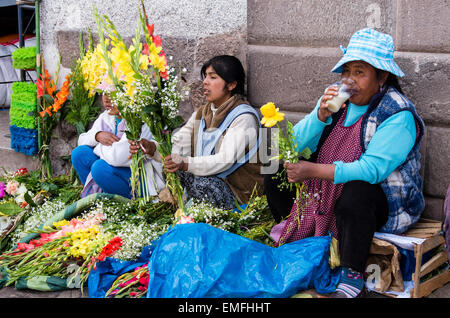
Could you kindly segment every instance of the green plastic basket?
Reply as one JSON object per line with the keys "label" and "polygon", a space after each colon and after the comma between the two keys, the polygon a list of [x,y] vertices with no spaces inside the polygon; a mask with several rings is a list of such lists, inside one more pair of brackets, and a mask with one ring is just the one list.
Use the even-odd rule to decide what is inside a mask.
{"label": "green plastic basket", "polygon": [[9,113],[10,117],[10,124],[19,127],[30,129],[36,129],[36,121],[34,117],[27,114],[36,109],[37,100],[36,95],[36,84],[29,82],[13,82],[11,89],[12,89],[10,111]]}
{"label": "green plastic basket", "polygon": [[13,63],[13,67],[17,69],[36,69],[36,49],[35,45],[30,47],[24,47],[16,49],[12,54]]}

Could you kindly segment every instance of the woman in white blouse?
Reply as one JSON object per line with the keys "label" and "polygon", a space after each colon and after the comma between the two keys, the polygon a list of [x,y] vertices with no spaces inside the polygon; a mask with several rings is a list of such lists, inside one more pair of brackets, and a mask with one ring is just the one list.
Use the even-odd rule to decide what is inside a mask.
{"label": "woman in white blouse", "polygon": [[[94,193],[101,192],[116,194],[129,198],[131,197],[131,193],[130,178],[131,174],[128,141],[124,133],[126,122],[120,117],[118,108],[112,104],[108,96],[104,94],[102,100],[105,110],[94,122],[92,128],[79,136],[78,145],[71,153],[72,164],[84,186],[81,197]],[[159,191],[166,185],[162,173],[162,164],[154,160],[148,159],[145,166],[150,190],[150,195],[157,196]],[[152,140],[152,135],[148,127],[144,124],[141,134],[141,138]]]}
{"label": "woman in white blouse", "polygon": [[[240,61],[236,57],[225,55],[214,57],[203,65],[201,72],[204,93],[207,103],[194,112],[185,125],[174,134],[172,139],[173,143],[172,154],[163,159],[166,171],[178,173],[187,195],[187,199],[194,198],[200,200],[204,199],[222,208],[231,209],[235,207],[237,203],[242,204],[248,202],[255,185],[261,195],[263,191],[263,178],[260,172],[261,166],[257,159],[257,152],[260,142],[260,122],[258,114],[244,99],[245,72]],[[144,138],[136,145],[130,142],[130,153],[134,153],[141,147],[145,148],[145,153],[156,160],[162,160],[155,143]]]}

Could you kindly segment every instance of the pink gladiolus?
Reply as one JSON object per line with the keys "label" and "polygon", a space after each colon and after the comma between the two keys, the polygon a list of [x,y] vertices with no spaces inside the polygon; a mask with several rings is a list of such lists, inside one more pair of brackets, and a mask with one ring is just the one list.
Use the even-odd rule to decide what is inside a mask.
{"label": "pink gladiolus", "polygon": [[149,282],[149,275],[147,275],[149,274],[145,275],[139,278],[139,282],[141,285],[148,286]]}
{"label": "pink gladiolus", "polygon": [[134,277],[129,280],[118,285],[120,286],[117,287],[121,288],[127,286],[132,283],[136,281],[137,279],[138,278]]}
{"label": "pink gladiolus", "polygon": [[188,216],[181,216],[180,220],[176,223],[178,224],[182,224],[195,223],[194,219],[192,218],[194,217]]}

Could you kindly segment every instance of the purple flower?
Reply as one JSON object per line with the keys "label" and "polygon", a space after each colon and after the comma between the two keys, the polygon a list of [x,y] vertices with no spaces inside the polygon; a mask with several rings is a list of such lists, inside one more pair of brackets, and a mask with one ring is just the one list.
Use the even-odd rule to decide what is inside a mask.
{"label": "purple flower", "polygon": [[6,194],[5,189],[6,191],[6,187],[4,182],[0,182],[0,199],[3,199],[4,198]]}

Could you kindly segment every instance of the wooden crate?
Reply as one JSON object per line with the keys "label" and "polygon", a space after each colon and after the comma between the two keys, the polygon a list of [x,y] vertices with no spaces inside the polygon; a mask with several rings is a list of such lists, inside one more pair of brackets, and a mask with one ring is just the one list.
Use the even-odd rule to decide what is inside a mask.
{"label": "wooden crate", "polygon": [[[404,234],[407,236],[427,239],[421,244],[414,244],[414,253],[416,260],[416,267],[412,279],[414,283],[414,287],[411,291],[411,298],[419,298],[427,296],[437,289],[443,286],[450,281],[450,270],[445,270],[429,279],[420,283],[420,279],[448,261],[448,257],[447,248],[445,248],[445,239],[442,230],[442,222],[426,219],[421,219]],[[426,263],[422,264],[422,258],[425,253],[438,247],[442,247],[442,249],[429,260]]]}
{"label": "wooden crate", "polygon": [[[447,247],[445,249],[445,239],[442,230],[442,222],[426,219],[420,219],[417,223],[412,226],[408,231],[402,234],[406,236],[426,239],[420,244],[414,244],[414,253],[416,261],[416,267],[412,277],[414,285],[410,292],[411,298],[421,298],[427,296],[437,289],[443,286],[450,281],[450,269],[445,270],[429,279],[420,283],[420,279],[448,261]],[[295,298],[326,298],[330,295],[322,295],[317,293],[313,288],[299,293],[293,296]],[[422,258],[425,253],[438,247],[441,245],[442,249],[430,259],[426,263],[422,264]],[[396,299],[396,295],[388,292],[376,292]]]}
{"label": "wooden crate", "polygon": [[[411,298],[420,298],[425,297],[432,293],[435,290],[443,286],[450,281],[450,270],[448,269],[443,271],[429,279],[421,282],[421,278],[428,274],[440,266],[448,261],[448,257],[447,248],[445,248],[445,239],[442,230],[442,222],[428,219],[421,218],[417,223],[412,226],[403,235],[411,237],[425,239],[421,244],[414,243],[414,252],[416,265],[415,270],[412,276],[412,281],[414,282],[414,286],[410,293]],[[426,263],[422,264],[423,255],[429,251],[434,249],[441,246],[441,250],[430,259]],[[391,297],[395,297],[397,296],[388,292],[385,292],[381,294]]]}

